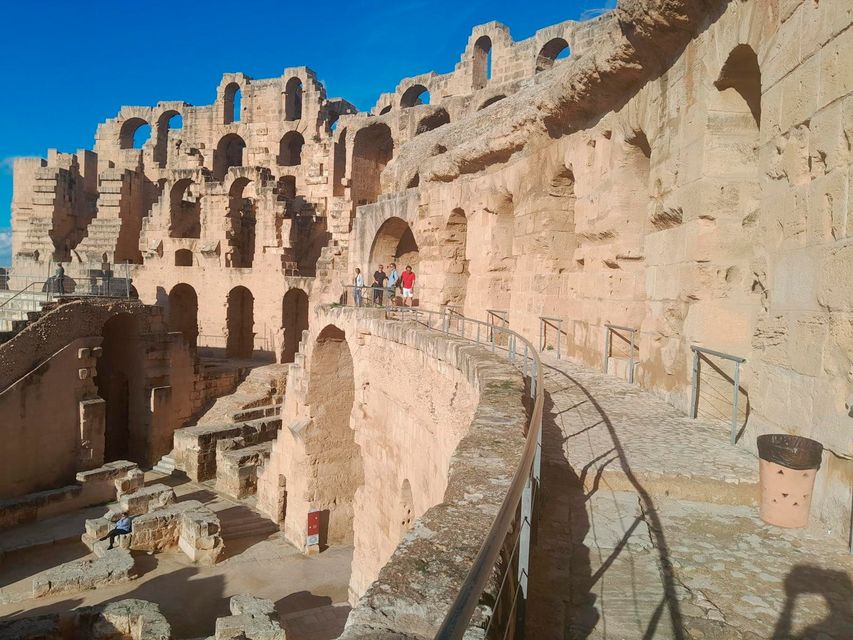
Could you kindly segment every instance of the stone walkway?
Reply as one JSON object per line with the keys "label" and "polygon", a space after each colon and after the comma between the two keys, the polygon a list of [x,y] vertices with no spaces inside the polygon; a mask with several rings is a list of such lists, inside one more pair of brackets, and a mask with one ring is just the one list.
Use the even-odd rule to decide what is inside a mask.
{"label": "stone walkway", "polygon": [[725,428],[716,423],[687,419],[663,401],[621,381],[545,355],[546,391],[542,468],[543,494],[540,527],[531,573],[527,637],[537,640],[659,638],[664,639],[845,639],[853,637],[853,560],[842,541],[768,526],[757,518],[757,460],[741,449],[730,446]]}

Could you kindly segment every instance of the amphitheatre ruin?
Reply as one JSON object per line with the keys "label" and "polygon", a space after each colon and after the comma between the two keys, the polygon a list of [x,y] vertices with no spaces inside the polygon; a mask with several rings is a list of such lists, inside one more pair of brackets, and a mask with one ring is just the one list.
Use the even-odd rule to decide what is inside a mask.
{"label": "amphitheatre ruin", "polygon": [[[517,41],[499,21],[474,26],[453,70],[404,77],[365,113],[327,91],[309,66],[286,67],[278,78],[224,73],[212,105],[165,101],[152,106],[127,106],[98,126],[92,149],[14,160],[12,261],[0,277],[0,639],[313,640],[488,638],[849,639],[853,623],[853,180],[853,4],[848,0],[619,0],[617,8],[590,20],[555,23]],[[756,439],[765,434],[803,435],[823,445],[813,489],[783,497],[805,513],[807,525],[785,529],[758,518],[763,491]],[[411,299],[371,287],[377,266],[394,264],[417,274]],[[130,515],[133,530],[107,543],[120,513]]]}

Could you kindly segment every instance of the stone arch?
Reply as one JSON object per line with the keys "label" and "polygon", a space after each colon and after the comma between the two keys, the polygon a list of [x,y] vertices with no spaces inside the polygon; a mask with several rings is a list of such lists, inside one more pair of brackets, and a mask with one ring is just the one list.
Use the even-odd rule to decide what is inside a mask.
{"label": "stone arch", "polygon": [[390,217],[380,226],[374,238],[370,252],[369,264],[371,268],[378,264],[386,265],[390,262],[395,262],[400,272],[409,264],[417,274],[419,262],[419,249],[410,226],[405,220],[397,217]]}
{"label": "stone arch", "polygon": [[301,133],[294,131],[288,131],[281,139],[279,145],[279,152],[276,163],[280,166],[297,166],[301,164],[302,160],[302,149],[305,142],[304,138]]}
{"label": "stone arch", "polygon": [[230,290],[227,299],[226,324],[226,357],[245,359],[251,358],[254,350],[254,297],[246,287],[238,286]]}
{"label": "stone arch", "polygon": [[500,95],[493,96],[485,100],[477,109],[477,111],[481,110],[507,97],[502,94],[498,94]]}
{"label": "stone arch", "polygon": [[384,115],[388,113],[392,110],[393,106],[392,104],[389,104],[385,106],[379,111],[379,115]]}
{"label": "stone arch", "polygon": [[535,71],[539,72],[551,69],[560,57],[564,57],[570,54],[570,48],[568,43],[563,37],[556,37],[544,44],[537,55]]}
{"label": "stone arch", "polygon": [[323,470],[310,478],[307,494],[312,496],[311,507],[326,513],[328,525],[325,537],[321,530],[321,544],[352,544],[354,537],[353,525],[355,493],[365,480],[360,449],[354,438],[355,431],[349,426],[355,397],[354,368],[352,355],[344,331],[334,325],[328,325],[319,334],[311,352],[307,397],[312,423],[305,436],[305,451],[311,466]]}
{"label": "stone arch", "polygon": [[298,77],[292,77],[287,82],[285,86],[285,120],[290,121],[299,120],[302,118],[303,106],[303,85],[302,80]]}
{"label": "stone arch", "polygon": [[121,126],[119,136],[119,145],[121,149],[126,149],[141,148],[145,142],[140,140],[142,136],[136,135],[140,132],[145,133],[144,126],[150,131],[150,125],[145,119],[137,117],[131,117],[124,121]]}
{"label": "stone arch", "polygon": [[400,102],[401,109],[420,105],[429,104],[430,100],[429,90],[423,84],[415,84],[405,90],[401,97]]}
{"label": "stone arch", "polygon": [[169,237],[176,238],[199,238],[201,230],[201,215],[200,196],[192,190],[194,183],[192,179],[186,178],[175,182],[170,191],[169,204],[170,219],[169,230]]}
{"label": "stone arch", "polygon": [[747,107],[753,118],[756,130],[760,127],[761,117],[761,72],[756,53],[749,45],[741,44],[732,50],[722,68],[719,77],[713,84],[719,92],[721,99],[716,102],[725,104],[737,112],[743,109],[737,105],[737,100],[731,92],[734,92]]}
{"label": "stone arch", "polygon": [[309,300],[307,294],[302,289],[294,288],[287,291],[282,302],[282,317],[283,343],[281,357],[281,363],[289,363],[294,361],[304,331],[309,329]]}
{"label": "stone arch", "polygon": [[442,108],[436,109],[436,111],[420,120],[416,128],[415,136],[435,129],[446,124],[450,123],[450,117],[447,111]]}
{"label": "stone arch", "polygon": [[232,82],[225,87],[223,94],[223,111],[224,115],[223,124],[229,124],[241,121],[242,103],[242,90],[240,86],[237,82]]}
{"label": "stone arch", "polygon": [[228,226],[228,239],[229,249],[226,255],[226,266],[236,268],[252,268],[256,241],[256,215],[254,199],[246,193],[252,183],[250,179],[243,177],[238,177],[232,184],[229,191]]}
{"label": "stone arch", "polygon": [[245,141],[238,135],[233,132],[224,136],[219,142],[214,152],[213,173],[217,180],[223,181],[228,171],[232,167],[239,167],[244,165],[244,154],[246,146]]}
{"label": "stone arch", "polygon": [[175,332],[181,332],[188,343],[192,347],[196,347],[199,333],[198,324],[198,298],[195,290],[191,285],[184,283],[179,283],[172,288],[168,296],[168,314],[167,319],[169,330]]}
{"label": "stone arch", "polygon": [[468,228],[466,212],[460,208],[455,208],[449,216],[441,235],[442,256],[444,263],[445,276],[444,285],[440,300],[440,304],[464,305],[466,296],[469,273],[469,262],[467,256],[467,234]]}
{"label": "stone arch", "polygon": [[138,321],[132,314],[120,313],[109,319],[103,326],[102,355],[97,361],[95,382],[100,396],[105,402],[104,461],[127,460],[144,463],[144,450],[134,427],[141,408],[139,400],[143,399],[143,368]]}
{"label": "stone arch", "polygon": [[492,41],[489,36],[483,35],[477,39],[474,45],[472,65],[473,69],[473,87],[475,91],[484,88],[492,76]]}
{"label": "stone arch", "polygon": [[380,177],[383,170],[393,156],[394,143],[390,128],[385,123],[375,123],[357,131],[353,139],[353,151],[351,172],[352,180],[352,201],[357,205],[367,204],[376,202],[381,191]]}
{"label": "stone arch", "polygon": [[[182,114],[178,110],[171,109],[164,112],[158,117],[156,127],[156,141],[154,149],[154,160],[158,163],[160,167],[165,167],[168,160],[168,139],[170,130],[182,128],[183,122]],[[181,119],[179,125],[176,119]]]}
{"label": "stone arch", "polygon": [[175,251],[174,260],[174,265],[178,267],[189,267],[193,266],[193,252],[189,249],[179,249]]}

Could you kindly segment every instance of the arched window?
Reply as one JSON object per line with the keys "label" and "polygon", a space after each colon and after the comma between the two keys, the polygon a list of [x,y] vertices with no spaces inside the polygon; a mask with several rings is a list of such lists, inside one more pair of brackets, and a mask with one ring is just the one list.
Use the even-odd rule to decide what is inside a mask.
{"label": "arched window", "polygon": [[302,116],[302,110],[303,88],[302,81],[297,77],[293,77],[286,83],[285,90],[285,119],[288,121],[299,120]]}
{"label": "arched window", "polygon": [[570,48],[566,40],[558,37],[547,42],[540,50],[536,62],[536,72],[547,70],[553,67],[557,60],[567,58],[570,54]]}
{"label": "arched window", "polygon": [[255,227],[256,223],[255,203],[253,198],[254,190],[250,188],[251,183],[249,179],[241,177],[235,180],[229,192],[229,205],[228,216],[229,222],[227,235],[229,247],[226,257],[226,266],[236,268],[252,268],[256,239]]}
{"label": "arched window", "polygon": [[473,64],[473,89],[478,90],[484,88],[492,76],[492,40],[487,36],[481,36],[475,43],[474,47]]}
{"label": "arched window", "polygon": [[241,121],[242,99],[242,93],[240,87],[237,83],[231,83],[225,88],[224,95],[224,123],[226,124]]}
{"label": "arched window", "polygon": [[294,131],[290,131],[281,138],[279,148],[279,154],[277,160],[278,166],[297,166],[301,164],[301,157],[304,140],[303,136],[298,132]]}
{"label": "arched window", "polygon": [[229,168],[243,166],[243,156],[246,144],[238,134],[228,134],[221,139],[214,153],[214,175],[219,181],[223,180]]}
{"label": "arched window", "polygon": [[417,84],[410,87],[404,92],[401,98],[400,104],[402,108],[406,108],[418,105],[429,104],[430,98],[429,91],[423,85]]}
{"label": "arched window", "polygon": [[429,131],[433,130],[450,122],[450,117],[446,110],[441,108],[422,119],[417,125],[415,134],[417,135]]}
{"label": "arched window", "polygon": [[151,128],[147,121],[141,118],[133,117],[125,121],[122,125],[120,131],[120,148],[125,149],[140,149],[150,136]]}
{"label": "arched window", "polygon": [[392,105],[388,104],[380,110],[379,115],[383,115],[388,113],[392,110]]}
{"label": "arched window", "polygon": [[163,112],[157,121],[157,134],[156,143],[154,151],[154,157],[161,167],[165,167],[167,163],[169,149],[168,145],[169,131],[172,130],[181,129],[183,125],[181,113],[173,110]]}
{"label": "arched window", "polygon": [[353,145],[351,175],[359,177],[352,182],[351,190],[353,202],[359,205],[372,203],[376,201],[381,190],[380,183],[380,175],[393,155],[394,144],[390,128],[385,123],[375,123],[357,131],[353,138]]}
{"label": "arched window", "polygon": [[182,267],[189,267],[193,266],[193,255],[191,250],[187,249],[178,249],[175,253],[175,266]]}
{"label": "arched window", "polygon": [[[760,126],[761,114],[761,73],[756,54],[749,45],[739,45],[733,49],[722,69],[719,78],[714,84],[721,94],[725,96],[726,90],[733,89],[747,106],[754,120],[756,128]],[[719,102],[726,102],[724,98]]]}
{"label": "arched window", "polygon": [[503,99],[507,96],[501,94],[501,95],[492,96],[486,100],[478,107],[478,111],[483,109]]}
{"label": "arched window", "polygon": [[251,358],[254,350],[254,297],[248,289],[242,286],[237,286],[230,291],[227,298],[226,321],[226,356],[230,358],[237,358],[246,359]]}
{"label": "arched window", "polygon": [[193,181],[189,179],[184,179],[176,181],[170,192],[170,216],[169,237],[176,238],[200,238],[200,200],[197,193],[193,193]]}

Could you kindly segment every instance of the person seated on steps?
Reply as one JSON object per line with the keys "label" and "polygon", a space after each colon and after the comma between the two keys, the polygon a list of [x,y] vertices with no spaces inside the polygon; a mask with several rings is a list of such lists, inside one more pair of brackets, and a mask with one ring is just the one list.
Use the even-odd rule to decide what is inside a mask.
{"label": "person seated on steps", "polygon": [[122,535],[130,535],[132,527],[131,518],[124,512],[118,514],[118,519],[114,528],[98,541],[103,541],[109,539],[109,543],[108,550],[113,548],[115,538]]}

